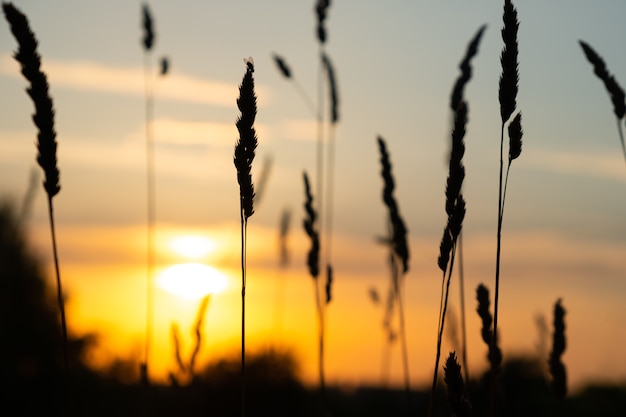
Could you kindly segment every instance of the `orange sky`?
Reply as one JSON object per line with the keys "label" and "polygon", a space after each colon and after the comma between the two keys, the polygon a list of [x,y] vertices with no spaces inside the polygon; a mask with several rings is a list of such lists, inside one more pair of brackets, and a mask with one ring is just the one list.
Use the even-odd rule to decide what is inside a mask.
{"label": "orange sky", "polygon": [[[551,329],[552,305],[561,296],[566,310],[568,347],[565,357],[571,383],[575,387],[590,379],[597,380],[626,373],[626,362],[619,359],[622,345],[626,342],[626,333],[620,329],[621,299],[610,289],[594,289],[604,294],[599,296],[568,287],[567,282],[580,284],[584,269],[599,263],[617,275],[626,272],[619,256],[625,248],[583,245],[557,236],[538,232],[505,235],[500,325],[502,342],[506,356],[516,353],[536,354],[539,339],[535,318],[542,313]],[[68,314],[71,327],[75,333],[95,331],[103,336],[92,358],[100,367],[117,355],[142,355],[145,320],[145,272],[142,228],[106,228],[64,227],[59,231],[63,278],[69,295]],[[312,280],[303,266],[308,243],[296,224],[290,235],[291,265],[287,270],[279,270],[276,231],[254,225],[251,220],[249,230],[247,308],[247,344],[250,351],[273,345],[291,347],[300,359],[302,376],[308,383],[315,383],[317,376],[316,326]],[[380,382],[383,349],[382,306],[373,304],[368,295],[368,289],[375,286],[382,295],[386,292],[387,279],[384,249],[372,240],[339,237],[336,242],[334,299],[328,310],[326,371],[329,382],[357,384]],[[159,263],[156,275],[168,265],[189,261],[168,248],[172,237],[194,235],[214,239],[218,247],[200,261],[218,268],[229,280],[225,291],[212,297],[203,327],[206,337],[200,356],[200,364],[238,351],[240,340],[240,273],[238,266],[237,224],[209,229],[186,229],[163,225],[157,234]],[[414,240],[410,244],[417,258],[406,280],[406,317],[412,384],[420,385],[428,382],[433,368],[441,271],[427,259],[437,256],[437,242]],[[152,356],[154,377],[162,380],[175,366],[170,328],[176,322],[181,331],[183,350],[191,350],[193,325],[199,302],[168,293],[157,285],[155,289],[155,324]],[[471,372],[481,372],[485,366],[485,347],[480,338],[480,323],[475,311],[475,287],[480,281],[492,288],[494,241],[492,235],[465,239],[468,330]],[[391,361],[391,383],[401,384],[402,378],[399,345],[395,344]],[[35,233],[38,250],[46,253],[46,235],[42,230]],[[458,290],[453,283],[451,313],[458,317]],[[443,351],[456,349],[447,336]],[[284,285],[282,304],[277,292],[276,285]],[[585,312],[604,310],[604,314],[586,316]],[[282,320],[277,320],[277,307],[283,310]]]}

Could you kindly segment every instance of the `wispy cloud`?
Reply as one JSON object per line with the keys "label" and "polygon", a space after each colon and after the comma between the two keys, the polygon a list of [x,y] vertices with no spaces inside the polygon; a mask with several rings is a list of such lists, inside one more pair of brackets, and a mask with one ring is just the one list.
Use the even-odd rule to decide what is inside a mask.
{"label": "wispy cloud", "polygon": [[[234,122],[227,123],[223,122],[199,121],[181,120],[169,118],[162,118],[153,121],[153,130],[156,136],[155,139],[157,143],[172,145],[182,145],[180,146],[192,145],[233,148],[238,134]],[[257,128],[258,136],[266,142],[270,136],[268,133],[268,128],[261,124],[256,124]],[[132,139],[136,141],[140,135],[142,141],[145,134],[141,126],[141,130],[134,133]]]}
{"label": "wispy cloud", "polygon": [[[141,67],[124,67],[112,66],[94,62],[77,60],[69,61],[46,59],[43,65],[43,69],[48,75],[51,83],[56,87],[62,87],[75,90],[124,95],[144,96],[143,70]],[[174,71],[155,86],[158,99],[234,108],[238,92],[238,84],[195,77]],[[9,54],[0,56],[0,74],[13,77],[20,77],[19,66]],[[257,89],[260,104],[270,101],[270,92],[261,86]]]}
{"label": "wispy cloud", "polygon": [[578,151],[573,151],[533,150],[528,153],[526,163],[532,167],[559,173],[593,177],[601,179],[605,179],[616,180],[622,182],[626,181],[626,171],[623,158],[618,149],[614,152],[582,150]]}
{"label": "wispy cloud", "polygon": [[315,119],[288,119],[283,121],[281,126],[282,134],[284,137],[290,140],[305,141],[315,141],[317,129]]}

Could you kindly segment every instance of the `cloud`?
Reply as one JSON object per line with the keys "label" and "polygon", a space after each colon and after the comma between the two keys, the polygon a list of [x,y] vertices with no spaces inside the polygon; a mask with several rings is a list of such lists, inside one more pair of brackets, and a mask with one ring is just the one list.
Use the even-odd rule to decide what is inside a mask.
{"label": "cloud", "polygon": [[534,150],[530,151],[526,163],[534,167],[564,174],[571,174],[587,176],[602,179],[616,180],[622,182],[626,180],[623,158],[618,149],[616,148],[615,152],[580,150],[582,151],[572,151]]}
{"label": "cloud", "polygon": [[[46,59],[42,66],[49,78],[50,83],[60,87],[81,91],[138,96],[143,96],[144,92],[143,68],[137,67],[117,67],[94,62],[77,60],[73,61],[65,61]],[[162,79],[160,77],[155,87],[155,93],[159,99],[232,108],[235,104],[238,93],[238,84],[205,79],[174,72]],[[21,75],[17,62],[9,54],[0,56],[0,74],[17,78]],[[256,88],[260,104],[270,100],[270,94],[268,90],[257,84]]]}
{"label": "cloud", "polygon": [[312,119],[288,119],[283,122],[281,128],[282,132],[282,136],[289,140],[304,141],[315,141],[317,133],[317,122]]}
{"label": "cloud", "polygon": [[[153,121],[153,130],[156,142],[162,144],[187,146],[185,145],[191,145],[221,147],[226,147],[230,149],[234,147],[238,133],[234,122],[225,123],[221,122],[199,121],[180,120],[169,118],[162,118]],[[271,137],[268,133],[269,129],[265,126],[257,123],[255,127],[258,137],[267,142],[266,138]],[[142,141],[144,137],[143,126],[140,131],[133,133],[133,140],[136,140],[139,135]]]}

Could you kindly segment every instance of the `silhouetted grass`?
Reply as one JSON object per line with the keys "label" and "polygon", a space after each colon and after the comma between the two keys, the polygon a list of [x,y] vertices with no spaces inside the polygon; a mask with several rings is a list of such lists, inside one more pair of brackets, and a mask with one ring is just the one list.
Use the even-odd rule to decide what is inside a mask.
{"label": "silhouetted grass", "polygon": [[[472,73],[471,60],[477,55],[479,46],[484,32],[487,26],[486,24],[480,27],[467,46],[466,53],[459,65],[461,73],[456,80],[451,94],[450,105],[451,110],[454,114],[465,99],[464,91],[465,87],[472,77]],[[463,369],[466,381],[470,381],[469,372],[469,368],[467,358],[467,337],[465,311],[464,280],[463,238],[462,240],[463,233],[461,232],[458,238],[457,247],[458,245],[460,302],[461,318],[462,348],[461,355],[463,365]]]}
{"label": "silhouetted grass", "polygon": [[49,94],[49,87],[46,75],[41,70],[41,59],[37,49],[38,43],[30,27],[27,17],[11,3],[3,3],[2,6],[5,17],[9,24],[13,35],[18,43],[18,49],[13,56],[20,65],[22,74],[30,84],[26,91],[36,107],[32,119],[38,130],[37,139],[37,161],[44,173],[44,189],[47,195],[49,220],[51,235],[57,290],[57,301],[61,317],[61,322],[63,342],[63,361],[67,380],[69,412],[71,412],[71,396],[69,389],[68,335],[61,277],[60,273],[54,217],[53,198],[60,190],[59,170],[57,166],[57,151],[56,132],[54,126],[54,111],[52,99]]}
{"label": "silhouetted grass", "polygon": [[446,314],[448,304],[449,290],[455,257],[457,240],[462,228],[462,224],[465,216],[465,201],[461,191],[465,174],[465,170],[462,160],[465,151],[464,138],[466,130],[468,108],[465,101],[461,101],[456,109],[451,144],[452,142],[449,161],[449,174],[447,179],[445,193],[446,197],[445,208],[447,216],[447,222],[440,245],[440,253],[438,259],[438,265],[442,272],[442,283],[440,301],[440,309],[438,327],[438,334],[435,363],[431,393],[431,398],[428,415],[431,416],[433,412],[435,391],[436,391],[437,379]]}
{"label": "silhouetted grass", "polygon": [[452,411],[452,415],[458,417],[469,417],[471,414],[471,406],[466,396],[466,390],[461,371],[461,366],[458,364],[455,352],[450,352],[448,357],[444,366],[444,380],[448,388],[448,403]]}
{"label": "silhouetted grass", "polygon": [[565,327],[565,322],[564,317],[566,312],[561,303],[561,298],[554,304],[554,322],[553,345],[549,360],[549,367],[552,378],[552,388],[555,396],[561,401],[567,395],[567,380],[566,369],[561,358],[566,348]]}
{"label": "silhouetted grass", "polygon": [[156,36],[153,24],[153,19],[148,5],[144,3],[142,7],[142,25],[143,33],[142,42],[144,54],[144,89],[145,111],[146,159],[146,202],[147,206],[146,245],[146,321],[144,353],[144,362],[142,366],[142,378],[147,385],[149,381],[149,358],[152,334],[154,312],[153,275],[155,259],[154,246],[156,199],[154,142],[153,126],[154,102],[152,75],[152,52]]}
{"label": "silhouetted grass", "polygon": [[246,403],[245,396],[245,304],[246,282],[246,254],[247,232],[247,220],[254,212],[253,205],[255,193],[251,175],[251,166],[254,159],[257,145],[257,138],[254,126],[257,110],[253,73],[255,68],[251,57],[246,61],[246,71],[239,89],[240,94],[237,100],[237,105],[241,113],[236,122],[236,126],[239,133],[239,138],[234,149],[234,163],[237,173],[237,179],[240,190],[241,246],[242,298],[241,343],[241,415],[245,416]]}
{"label": "silhouetted grass", "polygon": [[[521,121],[521,113],[518,112],[509,126],[509,156],[506,177],[503,176],[504,166],[504,136],[506,124],[517,109],[517,98],[519,77],[518,68],[518,45],[517,36],[519,25],[516,9],[510,0],[505,0],[504,4],[502,37],[504,44],[501,56],[502,73],[499,84],[499,94],[501,121],[499,184],[497,232],[496,265],[493,328],[494,335],[497,335],[500,279],[501,249],[501,237],[506,190],[511,162],[520,155],[522,134]],[[490,415],[494,415],[495,392],[494,381],[496,372],[492,372],[491,410]],[[496,337],[491,342],[495,345]]]}
{"label": "silhouetted grass", "polygon": [[589,44],[579,39],[579,43],[587,59],[593,66],[594,72],[604,83],[613,104],[614,110],[615,116],[616,114],[619,137],[624,157],[626,162],[626,146],[623,134],[622,124],[626,111],[626,96],[623,89],[612,74],[608,70],[604,61]]}
{"label": "silhouetted grass", "polygon": [[394,194],[395,184],[390,157],[384,139],[378,135],[377,140],[379,149],[381,166],[381,174],[384,186],[382,196],[383,201],[388,211],[388,226],[391,231],[391,235],[389,241],[393,250],[390,258],[391,276],[393,300],[398,306],[399,324],[399,333],[402,350],[404,385],[407,398],[407,405],[409,405],[410,393],[410,382],[408,356],[408,349],[406,339],[406,335],[403,300],[403,279],[409,268],[409,249],[407,241],[407,230],[403,219],[400,214]]}
{"label": "silhouetted grass", "polygon": [[308,252],[307,259],[307,264],[309,272],[313,280],[315,301],[318,325],[318,362],[319,388],[323,399],[325,391],[324,358],[325,314],[324,316],[325,305],[322,301],[320,291],[320,286],[318,279],[320,268],[320,242],[318,220],[318,214],[315,210],[313,197],[308,176],[304,171],[303,176],[305,196],[305,200],[304,207],[306,215],[303,222],[304,229],[311,242],[311,246]]}
{"label": "silhouetted grass", "polygon": [[493,327],[493,319],[490,310],[490,300],[488,288],[480,283],[476,290],[476,298],[478,305],[476,310],[482,322],[481,331],[481,335],[482,339],[488,347],[488,352],[487,357],[490,364],[490,372],[496,372],[502,361],[502,354],[498,345],[497,335],[494,336]]}

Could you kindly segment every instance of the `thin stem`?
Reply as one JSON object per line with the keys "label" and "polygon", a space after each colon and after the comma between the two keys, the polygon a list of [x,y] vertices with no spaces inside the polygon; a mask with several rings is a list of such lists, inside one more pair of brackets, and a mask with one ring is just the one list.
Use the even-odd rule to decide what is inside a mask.
{"label": "thin stem", "polygon": [[320,392],[323,402],[325,398],[325,387],[324,364],[324,336],[325,330],[324,311],[324,307],[321,300],[321,292],[320,292],[318,279],[313,279],[313,283],[315,288],[315,298],[318,317],[318,346],[319,350],[318,365],[320,389]]}
{"label": "thin stem", "polygon": [[617,118],[617,123],[620,141],[625,160],[626,163],[626,147],[624,139],[623,132],[621,124],[623,119]]}
{"label": "thin stem", "polygon": [[[319,52],[318,79],[318,100],[317,122],[316,159],[316,178],[317,184],[316,191],[318,198],[318,214],[319,230],[321,234],[324,229],[323,227],[324,221],[323,204],[324,196],[324,122],[323,112],[324,106],[324,96],[323,92],[324,86],[324,82],[322,58],[323,54],[323,48],[320,44]],[[321,265],[325,264],[324,259],[322,259]]]}
{"label": "thin stem", "polygon": [[316,112],[315,106],[313,102],[302,86],[295,78],[291,77],[292,82],[294,86],[301,98],[305,103],[312,115],[318,118],[321,116],[317,110]]}
{"label": "thin stem", "polygon": [[464,274],[463,247],[462,230],[458,237],[459,268],[460,297],[461,320],[462,342],[462,359],[464,371],[464,377],[467,384],[469,384],[469,373],[467,357],[467,339],[465,310],[464,281]]}
{"label": "thin stem", "polygon": [[502,206],[500,212],[500,216],[501,220],[503,218],[504,208],[504,203],[506,198],[508,182],[510,168],[511,166],[511,161],[509,161],[506,172],[504,182],[504,186],[502,195]]}
{"label": "thin stem", "polygon": [[[441,354],[441,348],[445,323],[445,317],[447,309],[450,282],[454,264],[456,249],[456,242],[454,242],[451,253],[450,262],[446,284],[443,308],[440,323],[437,342],[437,346],[435,366],[433,376],[433,380],[429,405],[428,416],[432,416],[434,409],[434,405],[438,374],[438,370]],[[443,273],[443,280],[445,280],[445,270]]]}
{"label": "thin stem", "polygon": [[153,115],[153,98],[152,83],[151,55],[147,50],[144,54],[144,72],[145,92],[145,122],[146,144],[147,192],[147,274],[146,301],[146,324],[145,357],[145,380],[149,382],[148,366],[152,333],[154,309],[153,300],[153,284],[152,280],[154,265],[154,235],[155,213],[155,189],[154,166],[154,146],[152,125]]}
{"label": "thin stem", "polygon": [[53,206],[52,197],[48,196],[48,205],[49,219],[53,252],[55,271],[57,286],[57,300],[61,316],[61,323],[63,340],[62,347],[63,353],[64,369],[66,380],[66,393],[69,415],[73,414],[72,409],[71,390],[68,354],[68,340],[66,316],[63,296],[62,281],[61,282],[57,245],[56,240],[55,225],[53,211]]}
{"label": "thin stem", "polygon": [[245,416],[246,403],[245,364],[245,302],[246,280],[246,244],[247,220],[244,215],[243,204],[240,209],[241,215],[241,260],[242,282],[242,289],[241,293],[242,299],[242,310],[241,333],[241,417]]}
{"label": "thin stem", "polygon": [[400,281],[401,278],[397,264],[397,257],[394,252],[392,256],[392,271],[396,297],[398,303],[399,325],[399,330],[402,348],[403,367],[405,391],[407,403],[407,406],[410,407],[410,379],[409,375],[408,352],[407,346],[404,316],[402,283]]}
{"label": "thin stem", "polygon": [[334,183],[335,153],[335,142],[334,127],[331,126],[330,130],[329,141],[327,145],[326,178],[326,190],[327,194],[325,215],[326,213],[326,223],[325,221],[326,231],[325,242],[324,246],[326,263],[330,265],[331,264],[332,244],[333,220]]}
{"label": "thin stem", "polygon": [[[499,187],[498,210],[497,237],[496,265],[495,282],[494,308],[493,331],[493,336],[491,342],[491,352],[495,351],[497,335],[498,311],[500,271],[501,249],[501,237],[503,214],[504,197],[503,186],[503,167],[504,163],[503,159],[504,137],[504,133],[505,123],[502,121],[501,130],[500,162],[499,175]],[[490,416],[494,416],[495,410],[495,369],[492,365],[492,371],[490,377],[491,381],[490,388]]]}

